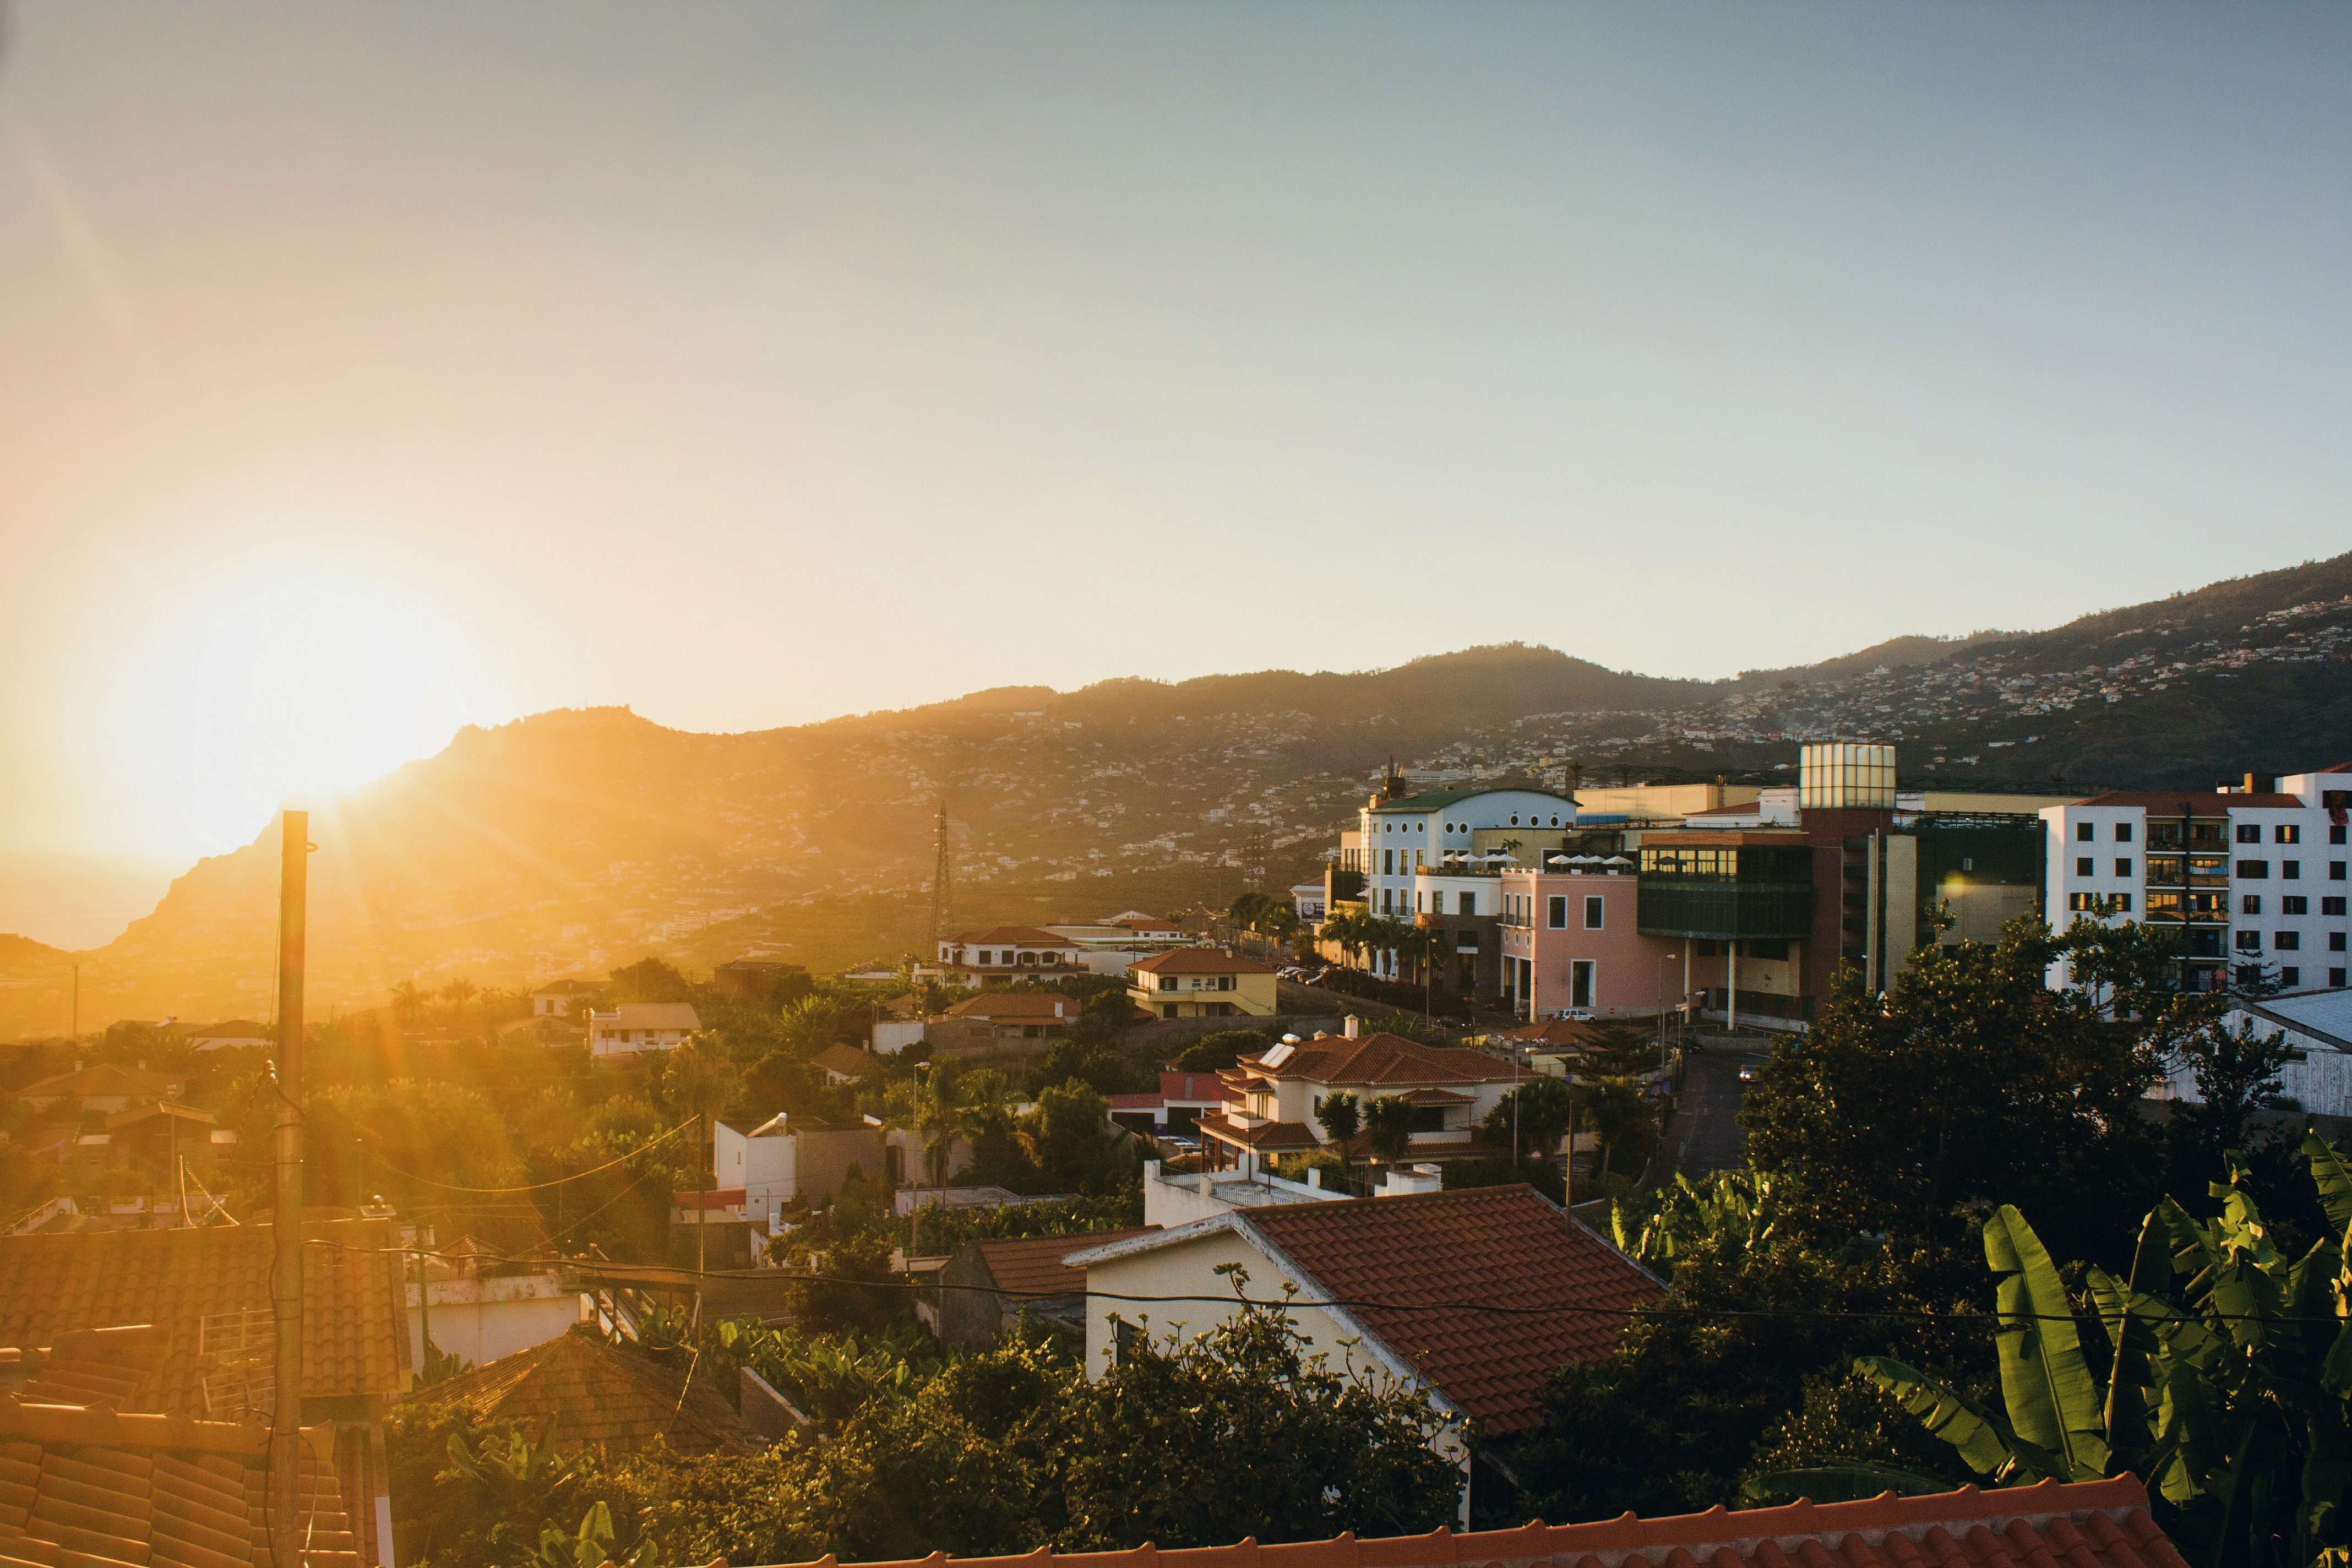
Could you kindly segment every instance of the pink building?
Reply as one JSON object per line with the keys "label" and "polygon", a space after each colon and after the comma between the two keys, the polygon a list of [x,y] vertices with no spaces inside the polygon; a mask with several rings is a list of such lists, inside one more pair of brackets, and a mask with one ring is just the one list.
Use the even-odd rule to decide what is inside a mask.
{"label": "pink building", "polygon": [[1594,1016],[1646,1016],[1682,1005],[1685,984],[1684,942],[1639,934],[1637,915],[1637,879],[1628,869],[1562,872],[1506,871],[1500,878],[1503,988],[1517,1011],[1529,1018],[1573,1014]]}

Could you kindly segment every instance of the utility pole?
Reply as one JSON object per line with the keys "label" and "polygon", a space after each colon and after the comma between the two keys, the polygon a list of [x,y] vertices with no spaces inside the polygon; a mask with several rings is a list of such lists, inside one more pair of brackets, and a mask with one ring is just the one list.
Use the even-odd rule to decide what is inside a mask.
{"label": "utility pole", "polygon": [[71,1038],[78,1043],[79,1036],[79,994],[81,963],[76,962],[72,966],[72,984]]}
{"label": "utility pole", "polygon": [[303,1369],[301,1214],[302,1143],[301,1071],[307,907],[308,813],[289,810],[282,813],[278,1037],[276,1045],[275,1206],[271,1300],[276,1354],[268,1476],[268,1536],[273,1568],[301,1568],[303,1531],[299,1525]]}

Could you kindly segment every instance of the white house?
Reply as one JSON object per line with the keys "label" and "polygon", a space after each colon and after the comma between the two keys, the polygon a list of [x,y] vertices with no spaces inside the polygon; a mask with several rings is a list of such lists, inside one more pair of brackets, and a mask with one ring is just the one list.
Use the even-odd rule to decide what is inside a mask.
{"label": "white house", "polygon": [[684,1003],[624,1003],[610,1012],[588,1012],[591,1055],[601,1057],[678,1048],[701,1025],[693,1005]]}
{"label": "white house", "polygon": [[885,1180],[890,1161],[882,1131],[871,1126],[841,1127],[807,1117],[794,1119],[781,1111],[761,1122],[719,1120],[713,1122],[713,1186],[719,1190],[742,1190],[745,1219],[765,1224],[799,1204],[824,1207],[854,1165],[869,1182]]}
{"label": "white house", "polygon": [[[1571,1362],[1599,1362],[1612,1353],[1625,1316],[1661,1293],[1660,1282],[1556,1205],[1523,1184],[1412,1195],[1230,1208],[1191,1224],[1069,1252],[1063,1263],[1087,1271],[1087,1372],[1097,1378],[1140,1341],[1198,1337],[1241,1310],[1238,1297],[1282,1307],[1297,1331],[1336,1367],[1421,1384],[1447,1425],[1433,1435],[1433,1447],[1465,1468],[1463,1511],[1466,1521],[1468,1459],[1459,1424],[1475,1420],[1485,1442],[1499,1450],[1540,1423],[1540,1402],[1553,1369]],[[1528,1310],[1507,1316],[1452,1304],[1497,1302]],[[1235,1265],[1248,1276],[1217,1271]]]}
{"label": "white house", "polygon": [[[2040,811],[2047,833],[2045,904],[2051,924],[2062,930],[2075,920],[2161,924],[2182,932],[2186,984],[2200,991],[2262,979],[2291,991],[2347,987],[2352,919],[2347,917],[2348,808],[2352,808],[2352,763],[2336,768],[2287,776],[2246,774],[2241,784],[2214,791],[2114,792]],[[2070,983],[2062,963],[2053,968],[2053,984]]]}
{"label": "white house", "polygon": [[1453,910],[1429,908],[1430,898],[1492,898],[1491,887],[1464,879],[1417,884],[1417,873],[1441,872],[1449,866],[1491,868],[1504,860],[1533,865],[1543,849],[1560,847],[1576,827],[1576,802],[1550,792],[1521,789],[1460,789],[1372,796],[1360,813],[1360,854],[1366,882],[1363,895],[1370,913],[1410,921],[1416,913],[1495,913],[1495,910],[1458,901]]}
{"label": "white house", "polygon": [[1053,931],[1029,926],[1003,926],[969,931],[939,942],[936,958],[947,983],[970,986],[1005,982],[1026,974],[1085,972],[1078,942]]}
{"label": "white house", "polygon": [[[1363,1037],[1320,1036],[1302,1043],[1287,1039],[1220,1075],[1240,1102],[1197,1119],[1204,1160],[1213,1167],[1255,1175],[1281,1154],[1319,1148],[1331,1142],[1318,1108],[1333,1092],[1347,1092],[1361,1106],[1381,1097],[1401,1098],[1412,1107],[1415,1120],[1408,1153],[1416,1162],[1473,1159],[1486,1152],[1478,1124],[1526,1075],[1512,1064],[1467,1048],[1427,1047],[1394,1035],[1376,1034]],[[1359,1159],[1370,1153],[1369,1134],[1360,1131],[1345,1152]]]}
{"label": "white house", "polygon": [[542,986],[530,994],[532,1014],[536,1017],[569,1017],[574,1006],[583,1005],[599,988],[596,984],[584,981],[566,979]]}

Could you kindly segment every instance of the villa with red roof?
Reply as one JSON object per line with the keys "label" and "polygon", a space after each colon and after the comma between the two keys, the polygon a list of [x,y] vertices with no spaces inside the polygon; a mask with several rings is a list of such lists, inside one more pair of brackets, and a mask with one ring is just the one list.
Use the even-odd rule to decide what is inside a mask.
{"label": "villa with red roof", "polygon": [[[1345,1091],[1363,1105],[1384,1096],[1403,1099],[1413,1107],[1416,1121],[1407,1159],[1419,1163],[1474,1159],[1486,1152],[1478,1124],[1528,1073],[1477,1050],[1425,1046],[1393,1034],[1322,1036],[1305,1042],[1283,1042],[1220,1075],[1239,1103],[1197,1120],[1207,1168],[1255,1173],[1279,1155],[1318,1149],[1332,1142],[1318,1110],[1328,1095]],[[1368,1135],[1360,1131],[1343,1152],[1355,1159],[1369,1155]]]}

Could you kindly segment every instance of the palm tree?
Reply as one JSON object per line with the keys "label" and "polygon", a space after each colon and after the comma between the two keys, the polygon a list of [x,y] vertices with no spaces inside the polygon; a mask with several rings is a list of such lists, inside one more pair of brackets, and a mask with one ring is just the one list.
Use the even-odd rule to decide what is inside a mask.
{"label": "palm tree", "polygon": [[418,1020],[425,1002],[425,994],[412,977],[391,986],[392,1006],[396,1020],[407,1026],[414,1026]]}

